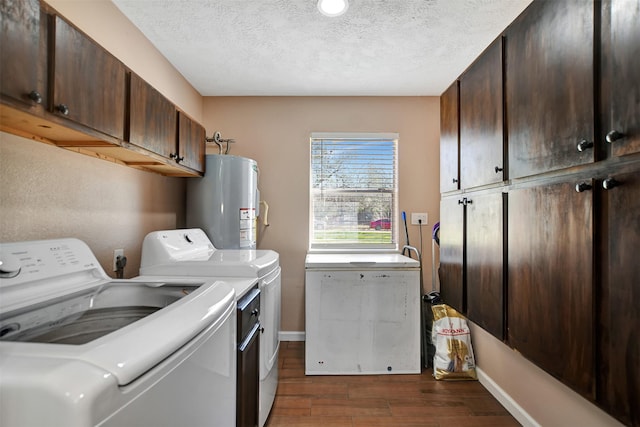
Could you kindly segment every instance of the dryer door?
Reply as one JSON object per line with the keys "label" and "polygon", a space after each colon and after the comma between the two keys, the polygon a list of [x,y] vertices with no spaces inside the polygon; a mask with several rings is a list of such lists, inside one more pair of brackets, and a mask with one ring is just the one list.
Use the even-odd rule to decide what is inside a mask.
{"label": "dryer door", "polygon": [[279,267],[260,281],[261,298],[261,323],[264,329],[261,338],[261,380],[264,379],[277,361],[279,345],[280,315],[281,306],[281,268]]}

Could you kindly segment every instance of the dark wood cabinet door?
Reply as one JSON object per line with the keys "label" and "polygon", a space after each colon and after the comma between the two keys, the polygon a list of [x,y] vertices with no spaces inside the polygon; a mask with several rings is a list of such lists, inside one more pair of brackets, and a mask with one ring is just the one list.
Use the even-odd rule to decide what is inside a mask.
{"label": "dark wood cabinet door", "polygon": [[246,337],[247,341],[241,344],[246,344],[246,346],[238,349],[237,354],[237,385],[236,394],[237,398],[236,415],[236,427],[255,427],[259,425],[259,389],[260,377],[259,373],[260,359],[259,354],[260,348],[259,344],[260,333],[258,329],[253,335]]}
{"label": "dark wood cabinet door", "polygon": [[441,199],[440,230],[440,269],[439,273],[440,283],[440,293],[444,302],[462,313],[466,311],[465,302],[465,293],[463,280],[464,232],[464,206],[458,203],[463,201],[462,199],[455,197]]}
{"label": "dark wood cabinet door", "polygon": [[467,316],[478,325],[499,339],[504,340],[504,317],[503,242],[503,193],[498,193],[482,195],[469,195],[466,208],[466,227],[465,231],[466,247],[466,264],[465,271],[467,299]]}
{"label": "dark wood cabinet door", "polygon": [[440,102],[441,107],[440,152],[440,192],[454,191],[459,189],[459,124],[458,120],[459,110],[459,94],[458,81],[456,81],[441,95]]}
{"label": "dark wood cabinet door", "polygon": [[181,159],[180,164],[200,172],[204,172],[205,158],[205,140],[206,136],[204,127],[199,124],[184,114],[179,113],[179,155]]}
{"label": "dark wood cabinet door", "polygon": [[17,101],[18,105],[31,106],[44,103],[46,92],[45,83],[46,53],[41,38],[45,33],[41,31],[41,25],[47,25],[41,18],[41,13],[38,0],[3,0],[0,4],[1,21],[0,46],[0,90],[4,98],[8,97],[10,101]]}
{"label": "dark wood cabinet door", "polygon": [[508,341],[510,345],[539,366],[583,395],[593,399],[594,379],[594,351],[593,240],[593,196],[592,191],[576,192],[574,182],[514,190],[509,193],[508,208],[508,321]]}
{"label": "dark wood cabinet door", "polygon": [[610,41],[611,51],[607,57],[611,62],[609,67],[611,91],[610,97],[611,107],[611,128],[607,132],[616,131],[622,135],[618,140],[616,134],[609,134],[607,140],[612,142],[612,150],[614,157],[632,153],[640,152],[640,2],[636,0],[613,0],[610,5],[611,9]]}
{"label": "dark wood cabinet door", "polygon": [[460,183],[462,188],[468,188],[503,181],[503,111],[502,68],[502,40],[499,38],[489,46],[464,74],[460,79]]}
{"label": "dark wood cabinet door", "polygon": [[53,112],[88,127],[121,140],[124,140],[125,98],[125,69],[123,64],[90,39],[57,16],[55,22],[55,34]]}
{"label": "dark wood cabinet door", "polygon": [[606,284],[602,292],[600,342],[602,366],[598,371],[601,385],[599,389],[599,401],[610,413],[629,425],[640,425],[640,345],[640,265],[638,251],[640,247],[640,171],[620,175],[612,175],[619,185],[603,192],[608,212],[606,216],[608,223],[607,233],[608,261]]}
{"label": "dark wood cabinet door", "polygon": [[[508,139],[509,178],[517,178],[593,162],[595,157],[593,147],[588,146],[594,142],[594,55],[594,2],[585,0],[563,1],[534,1],[506,31],[505,48],[506,74],[506,99]],[[584,140],[581,152],[577,146]]]}
{"label": "dark wood cabinet door", "polygon": [[169,159],[171,154],[177,153],[177,111],[174,105],[159,92],[135,74],[131,72],[130,93],[130,127],[129,142],[138,146],[149,150]]}

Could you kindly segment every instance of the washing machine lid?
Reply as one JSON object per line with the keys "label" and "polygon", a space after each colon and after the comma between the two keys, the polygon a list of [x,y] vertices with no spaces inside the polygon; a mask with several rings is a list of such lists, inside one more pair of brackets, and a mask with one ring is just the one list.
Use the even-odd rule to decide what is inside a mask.
{"label": "washing machine lid", "polygon": [[347,269],[390,269],[398,268],[405,269],[418,269],[420,266],[417,260],[395,253],[348,254],[328,253],[308,253],[305,259],[305,268],[309,269],[316,268]]}
{"label": "washing machine lid", "polygon": [[188,276],[229,277],[262,277],[276,269],[279,264],[279,254],[271,250],[241,249],[216,249],[206,235],[202,229],[194,229],[166,230],[149,233],[143,240],[140,273],[144,276]]}
{"label": "washing machine lid", "polygon": [[119,385],[125,385],[130,383],[179,349],[200,333],[228,318],[235,308],[235,291],[223,281],[206,281],[197,286],[192,283],[186,285],[168,280],[157,282],[128,281],[100,283],[94,287],[33,306],[28,306],[16,311],[1,314],[0,329],[5,333],[0,342],[0,357],[34,357],[42,359],[55,359],[80,360],[100,368],[114,377]]}
{"label": "washing machine lid", "polygon": [[0,244],[0,354],[0,360],[18,360],[22,357],[45,361],[83,361],[100,368],[115,378],[119,385],[126,385],[162,361],[203,331],[225,320],[235,308],[235,291],[223,281],[211,279],[185,283],[173,278],[161,278],[151,281],[109,279],[86,244],[76,239],[57,240]]}

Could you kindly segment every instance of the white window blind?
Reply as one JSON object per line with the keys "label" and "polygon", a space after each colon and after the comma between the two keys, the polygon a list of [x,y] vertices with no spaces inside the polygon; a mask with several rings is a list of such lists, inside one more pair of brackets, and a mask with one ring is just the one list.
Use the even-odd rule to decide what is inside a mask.
{"label": "white window blind", "polygon": [[311,137],[311,175],[310,190],[311,196],[310,249],[357,250],[397,250],[397,154],[398,134],[379,133],[313,133]]}

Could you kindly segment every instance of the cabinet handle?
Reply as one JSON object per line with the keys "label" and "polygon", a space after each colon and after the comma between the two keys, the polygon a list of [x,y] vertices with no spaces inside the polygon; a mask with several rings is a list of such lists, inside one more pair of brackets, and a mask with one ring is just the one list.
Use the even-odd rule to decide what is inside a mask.
{"label": "cabinet handle", "polygon": [[179,163],[184,160],[184,157],[180,157],[178,153],[170,153],[169,157],[172,159],[173,159],[177,162],[175,163]]}
{"label": "cabinet handle", "polygon": [[69,114],[69,107],[64,104],[60,104],[55,107],[55,108],[57,111],[63,115],[68,116]]}
{"label": "cabinet handle", "polygon": [[465,205],[470,204],[474,203],[473,202],[472,199],[466,199],[465,197]]}
{"label": "cabinet handle", "polygon": [[42,97],[40,93],[34,90],[28,94],[28,98],[30,99],[37,104],[41,104],[42,102]]}
{"label": "cabinet handle", "polygon": [[452,183],[454,183],[454,184],[458,182],[458,179],[454,178],[452,179]]}
{"label": "cabinet handle", "polygon": [[495,172],[496,174],[502,172],[503,170],[504,169],[498,166],[495,167]]}
{"label": "cabinet handle", "polygon": [[459,205],[466,205],[466,198],[462,198],[464,199],[459,199],[458,202]]}
{"label": "cabinet handle", "polygon": [[576,184],[575,188],[576,192],[580,193],[585,191],[588,190],[592,189],[592,185],[586,182],[581,182],[577,184]]}
{"label": "cabinet handle", "polygon": [[577,151],[582,152],[583,152],[588,149],[593,147],[594,145],[595,144],[591,141],[588,141],[584,139],[580,141],[579,141],[577,145]]}
{"label": "cabinet handle", "polygon": [[622,138],[626,135],[616,130],[611,130],[611,131],[607,133],[606,138],[605,138],[608,143],[613,143],[613,142]]}
{"label": "cabinet handle", "polygon": [[607,178],[602,182],[602,186],[604,190],[609,190],[621,185],[621,182],[618,181],[613,178]]}

